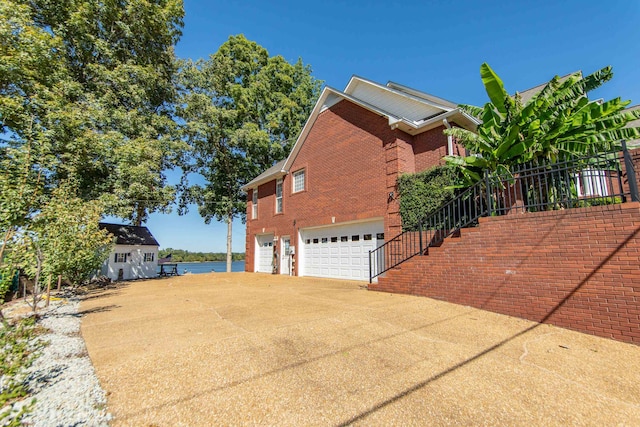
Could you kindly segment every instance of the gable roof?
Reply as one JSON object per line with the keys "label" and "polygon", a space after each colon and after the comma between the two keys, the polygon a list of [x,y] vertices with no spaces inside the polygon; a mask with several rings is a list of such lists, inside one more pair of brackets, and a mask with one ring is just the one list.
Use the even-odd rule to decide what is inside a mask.
{"label": "gable roof", "polygon": [[116,244],[125,245],[136,245],[159,246],[159,244],[147,227],[104,223],[99,223],[99,227],[102,229],[106,229],[109,233],[113,234],[116,239]]}
{"label": "gable roof", "polygon": [[257,177],[252,180],[241,188],[254,188],[262,184],[285,175],[287,173],[284,169],[286,159],[283,159],[265,171]]}
{"label": "gable roof", "polygon": [[283,161],[279,162],[242,187],[243,192],[252,188],[287,174],[315,122],[319,114],[341,101],[346,100],[374,113],[387,118],[391,129],[398,129],[411,135],[415,135],[442,125],[445,119],[455,119],[459,125],[473,129],[479,124],[479,120],[459,110],[454,103],[393,82],[388,82],[386,86],[355,75],[350,80],[343,92],[327,85],[323,90],[310,115],[287,158]]}

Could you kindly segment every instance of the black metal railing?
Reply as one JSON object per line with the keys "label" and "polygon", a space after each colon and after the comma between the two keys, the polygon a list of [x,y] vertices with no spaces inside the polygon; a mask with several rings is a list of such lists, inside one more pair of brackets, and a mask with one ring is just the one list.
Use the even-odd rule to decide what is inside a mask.
{"label": "black metal railing", "polygon": [[369,253],[370,282],[376,277],[418,255],[427,255],[429,247],[440,245],[445,239],[463,228],[476,225],[480,217],[505,215],[510,213],[546,211],[620,203],[627,201],[639,201],[638,186],[632,158],[623,140],[623,152],[614,151],[583,157],[568,157],[553,163],[535,161],[515,166],[510,172],[490,174],[486,172],[483,180],[468,188],[420,222],[416,227],[406,230]]}

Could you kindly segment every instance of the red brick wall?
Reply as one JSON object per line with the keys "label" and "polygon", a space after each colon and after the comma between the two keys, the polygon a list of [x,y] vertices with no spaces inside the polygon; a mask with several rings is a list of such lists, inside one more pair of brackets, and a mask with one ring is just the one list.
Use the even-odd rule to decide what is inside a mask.
{"label": "red brick wall", "polygon": [[[298,230],[302,228],[384,216],[387,208],[387,191],[385,145],[396,139],[395,133],[389,128],[387,119],[370,112],[347,101],[341,101],[319,115],[305,142],[294,161],[290,173],[283,179],[283,213],[275,216],[275,180],[259,187],[259,218],[251,221],[251,190],[248,195],[246,255],[245,270],[254,272],[255,234],[273,233],[277,236],[290,235],[292,246],[297,246]],[[306,191],[292,194],[292,172],[305,168]]]}
{"label": "red brick wall", "polygon": [[415,170],[418,172],[426,170],[438,164],[444,163],[442,159],[447,154],[447,138],[443,133],[445,128],[444,125],[417,135],[414,138]]}
{"label": "red brick wall", "polygon": [[482,218],[478,228],[462,230],[460,238],[448,238],[441,247],[431,248],[428,256],[414,258],[369,286],[369,289],[420,295],[568,328],[605,337],[640,344],[640,203],[626,204],[549,212],[531,213],[492,218]]}
{"label": "red brick wall", "polygon": [[[398,130],[391,130],[387,119],[345,100],[320,113],[293,163],[289,174],[283,179],[283,213],[275,215],[275,180],[258,187],[258,219],[251,220],[251,190],[247,196],[247,223],[245,271],[254,271],[255,235],[272,233],[276,236],[290,236],[292,245],[297,246],[298,230],[306,227],[327,225],[373,218],[384,218],[386,236],[393,237],[401,232],[401,223],[397,193],[397,178],[400,173],[411,173],[429,168],[437,164],[446,153],[447,138],[442,134],[444,127],[436,128],[414,137]],[[305,168],[306,191],[292,194],[291,188],[292,173]],[[275,249],[281,253],[279,246]]]}

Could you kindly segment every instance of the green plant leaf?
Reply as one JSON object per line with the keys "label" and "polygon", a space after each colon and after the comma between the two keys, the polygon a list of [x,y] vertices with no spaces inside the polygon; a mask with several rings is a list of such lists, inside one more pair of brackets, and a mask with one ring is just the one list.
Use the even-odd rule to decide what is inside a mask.
{"label": "green plant leaf", "polygon": [[504,88],[502,80],[498,76],[487,63],[483,63],[480,68],[481,79],[485,87],[486,92],[497,111],[503,114],[506,114],[505,101],[509,96],[509,95]]}

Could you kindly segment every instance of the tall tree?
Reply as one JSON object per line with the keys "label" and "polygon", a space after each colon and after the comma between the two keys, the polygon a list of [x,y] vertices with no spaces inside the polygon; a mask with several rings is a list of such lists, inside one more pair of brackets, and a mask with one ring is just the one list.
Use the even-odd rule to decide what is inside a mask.
{"label": "tall tree", "polygon": [[[245,197],[240,187],[286,156],[309,114],[318,95],[322,83],[311,76],[311,68],[300,60],[291,65],[282,56],[269,56],[267,50],[242,35],[232,36],[207,60],[183,62],[179,81],[181,96],[176,114],[184,120],[183,133],[192,150],[189,162],[184,165],[185,177],[181,203],[182,212],[191,203],[196,203],[201,215],[207,224],[213,219],[227,222],[227,271],[231,271],[232,251],[231,241],[232,221],[238,217],[245,221]],[[188,177],[192,173],[204,178],[204,183],[188,186]]]}
{"label": "tall tree", "polygon": [[[50,153],[56,161],[49,166],[52,181],[74,182],[79,193],[85,199],[103,198],[109,213],[129,220],[138,225],[145,220],[150,212],[167,210],[175,198],[175,189],[167,185],[164,171],[174,166],[185,146],[174,137],[172,111],[175,92],[173,78],[176,68],[173,47],[181,34],[183,8],[181,0],[131,0],[100,2],[89,0],[0,0],[9,7],[27,11],[32,22],[23,28],[32,28],[54,38],[57,44],[54,49],[44,46],[44,57],[54,54],[61,58],[55,70],[62,70],[46,86],[54,95],[40,120],[47,134]],[[25,93],[17,93],[27,99],[34,100]],[[8,131],[18,132],[11,126]],[[17,69],[25,69],[27,63]]]}
{"label": "tall tree", "polygon": [[483,171],[508,173],[509,166],[540,158],[552,160],[568,155],[584,155],[609,150],[618,146],[621,139],[634,139],[640,136],[640,128],[627,128],[627,123],[640,117],[640,112],[624,110],[631,101],[623,101],[619,98],[604,102],[588,99],[588,93],[611,79],[613,75],[611,67],[606,67],[587,76],[577,72],[564,79],[556,76],[539,92],[523,105],[519,94],[509,95],[505,89],[502,81],[487,63],[483,63],[480,69],[481,77],[490,101],[482,107],[460,105],[461,109],[482,120],[476,132],[455,128],[445,130],[445,134],[454,136],[462,145],[474,154],[465,157],[447,156],[447,162],[459,167],[466,185],[480,181]]}
{"label": "tall tree", "polygon": [[[79,0],[0,0],[0,164],[0,233],[1,237],[0,268],[16,268],[8,259],[19,259],[25,271],[44,268],[59,271],[64,268],[71,274],[80,269],[72,253],[65,253],[66,260],[55,267],[47,267],[48,242],[64,242],[54,247],[76,248],[88,265],[95,261],[87,254],[92,251],[90,244],[96,243],[96,254],[100,253],[102,234],[93,232],[101,207],[106,205],[109,212],[140,225],[150,212],[167,210],[175,198],[175,188],[167,185],[163,171],[174,166],[187,146],[175,138],[172,112],[175,90],[173,79],[176,69],[173,47],[180,35],[183,13],[182,0],[129,0],[107,1]],[[43,211],[61,220],[43,222]],[[71,232],[75,220],[82,222],[81,232]],[[65,206],[75,207],[70,212]]]}

